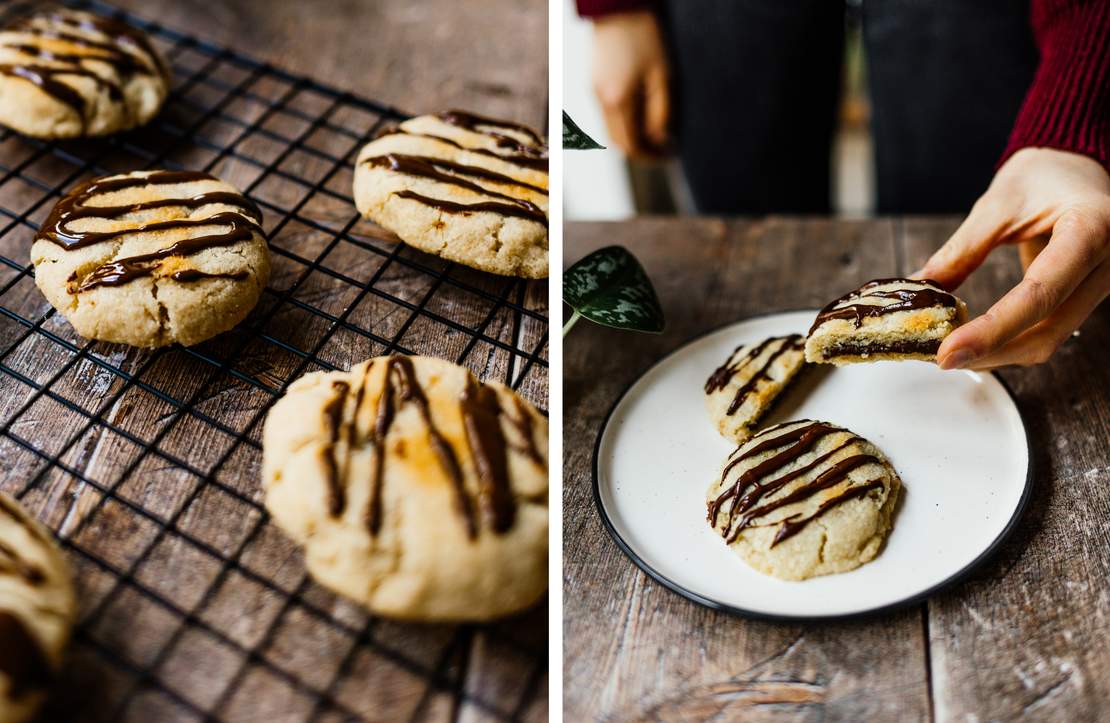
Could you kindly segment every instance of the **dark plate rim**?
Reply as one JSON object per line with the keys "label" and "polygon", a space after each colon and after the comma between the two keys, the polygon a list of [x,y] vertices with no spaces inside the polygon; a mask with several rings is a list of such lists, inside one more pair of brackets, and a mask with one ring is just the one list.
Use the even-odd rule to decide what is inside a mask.
{"label": "dark plate rim", "polygon": [[669,358],[696,341],[731,326],[744,322],[776,315],[817,310],[796,308],[760,313],[719,325],[690,337],[658,359],[624,387],[604,417],[595,440],[592,458],[592,489],[595,507],[606,531],[622,552],[642,571],[666,589],[690,601],[711,609],[754,620],[791,623],[859,619],[876,616],[906,608],[926,600],[935,594],[961,582],[996,553],[1000,546],[1012,535],[1025,511],[1032,490],[1033,474],[1032,446],[1028,428],[1016,396],[1007,381],[994,371],[990,372],[999,382],[1014,404],[1024,432],[1027,452],[1027,466],[1025,482],[1021,497],[1012,515],[998,536],[973,560],[955,573],[929,588],[897,601],[876,607],[847,613],[826,615],[783,615],[767,613],[718,602],[678,584],[656,570],[631,549],[616,529],[600,498],[599,459],[601,441],[615,411],[633,387],[646,375]]}

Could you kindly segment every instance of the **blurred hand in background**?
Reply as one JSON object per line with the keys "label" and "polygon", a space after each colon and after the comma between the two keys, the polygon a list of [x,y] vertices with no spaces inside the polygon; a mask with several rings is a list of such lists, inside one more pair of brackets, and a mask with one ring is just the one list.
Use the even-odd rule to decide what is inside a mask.
{"label": "blurred hand in background", "polygon": [[[937,353],[940,367],[981,369],[1046,361],[1110,293],[1110,83],[1110,0],[1031,0],[1021,3],[863,3],[858,10],[860,42],[867,64],[878,213],[960,213],[974,203],[971,213],[950,240],[927,263],[921,274],[955,290],[999,245],[1018,245],[1025,278],[982,315],[950,334]],[[633,158],[653,157],[668,149],[670,118],[676,117],[674,146],[694,204],[701,212],[750,215],[773,213],[829,213],[831,153],[838,114],[846,31],[846,4],[812,0],[786,4],[768,0],[575,0],[581,14],[595,26],[594,86],[613,142]]]}
{"label": "blurred hand in background", "polygon": [[654,12],[643,10],[609,15],[594,21],[593,86],[602,108],[610,137],[629,156],[640,159],[659,157],[667,147],[670,112],[669,68],[659,23]]}
{"label": "blurred hand in background", "polygon": [[1099,162],[1080,154],[1044,148],[1025,148],[1012,155],[999,169],[989,187],[948,242],[937,251],[918,274],[954,290],[1001,244],[1018,244],[1025,273],[1023,280],[982,315],[950,334],[937,353],[941,368],[987,369],[1012,364],[1027,365],[1045,362],[1110,293],[1110,175]]}

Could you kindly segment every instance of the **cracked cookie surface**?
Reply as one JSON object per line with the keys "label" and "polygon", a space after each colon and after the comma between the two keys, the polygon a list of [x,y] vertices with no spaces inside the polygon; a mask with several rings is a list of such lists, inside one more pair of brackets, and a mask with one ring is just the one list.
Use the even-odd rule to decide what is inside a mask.
{"label": "cracked cookie surface", "polygon": [[51,533],[34,519],[10,496],[0,493],[0,723],[14,723],[30,719],[45,697],[47,689],[60,666],[64,650],[69,639],[75,613],[75,598],[67,568]]}
{"label": "cracked cookie surface", "polygon": [[0,123],[27,135],[43,138],[64,138],[105,135],[145,124],[156,115],[169,93],[170,68],[144,33],[118,20],[72,9],[54,8],[16,19],[0,30]]}
{"label": "cracked cookie surface", "polygon": [[408,119],[369,143],[360,152],[353,180],[354,199],[360,213],[398,235],[405,243],[421,250],[478,269],[497,274],[530,278],[548,277],[548,165],[546,141],[533,131],[515,123],[481,117],[458,110]]}
{"label": "cracked cookie surface", "polygon": [[759,571],[788,581],[852,570],[876,557],[892,525],[892,515],[901,486],[900,479],[887,458],[875,445],[849,431],[828,423],[804,420],[775,425],[755,435],[727,458],[720,473],[707,492],[707,518],[711,526],[738,555]]}
{"label": "cracked cookie surface", "polygon": [[381,615],[410,620],[488,620],[534,605],[547,588],[548,530],[547,422],[531,405],[502,384],[478,382],[467,369],[430,357],[393,356],[373,358],[345,372],[315,372],[298,379],[268,415],[263,436],[263,483],[266,505],[276,523],[293,539],[304,545],[307,569],[317,581]]}
{"label": "cracked cookie surface", "polygon": [[255,305],[269,277],[269,252],[261,227],[261,211],[234,187],[206,173],[190,171],[145,171],[94,179],[77,187],[57,204],[38,232],[31,250],[37,287],[82,337],[143,347],[158,347],[176,342],[185,345],[196,344],[229,329],[243,319]]}

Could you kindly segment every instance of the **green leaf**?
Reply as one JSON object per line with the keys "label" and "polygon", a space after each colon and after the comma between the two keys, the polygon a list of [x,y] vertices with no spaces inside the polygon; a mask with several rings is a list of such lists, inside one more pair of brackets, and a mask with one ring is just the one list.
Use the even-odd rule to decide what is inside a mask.
{"label": "green leaf", "polygon": [[594,149],[604,149],[604,147],[584,133],[565,111],[563,111],[563,149],[589,150]]}
{"label": "green leaf", "polygon": [[611,246],[593,252],[570,267],[563,276],[564,300],[575,312],[572,322],[579,316],[604,326],[659,334],[664,328],[664,315],[655,291],[641,264],[627,249],[619,246]]}

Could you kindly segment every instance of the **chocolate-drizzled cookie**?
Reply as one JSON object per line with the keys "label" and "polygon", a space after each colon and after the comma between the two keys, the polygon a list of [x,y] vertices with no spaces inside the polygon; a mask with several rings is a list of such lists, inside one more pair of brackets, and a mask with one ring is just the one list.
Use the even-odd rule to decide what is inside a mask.
{"label": "chocolate-drizzled cookie", "polygon": [[279,526],[305,546],[308,571],[320,582],[383,615],[415,620],[483,620],[511,613],[533,604],[547,588],[547,424],[533,407],[502,384],[478,382],[465,368],[431,357],[388,356],[371,359],[346,372],[314,373],[297,380],[269,414],[264,431],[263,481],[267,506]]}
{"label": "chocolate-drizzled cookie", "polygon": [[66,8],[52,8],[19,18],[0,30],[0,123],[27,135],[46,138],[105,135],[145,124],[157,113],[168,94],[170,78],[168,66],[144,33],[118,20]]}
{"label": "chocolate-drizzled cookie", "polygon": [[84,337],[145,347],[155,347],[177,342],[188,346],[234,327],[256,303],[269,275],[268,249],[261,226],[262,215],[258,207],[230,185],[202,171],[144,171],[94,179],[78,186],[57,204],[40,229],[31,250],[37,285],[50,302]]}
{"label": "chocolate-drizzled cookie", "polygon": [[409,119],[373,139],[360,153],[354,177],[354,196],[359,212],[397,234],[405,242],[424,251],[491,273],[539,279],[548,276],[548,153],[545,140],[524,125],[459,111],[449,111]]}
{"label": "chocolate-drizzled cookie", "polygon": [[807,362],[842,364],[890,359],[915,359],[935,361],[937,351],[945,337],[966,320],[967,311],[965,303],[932,281],[893,278],[874,280],[832,302],[822,309],[809,332],[805,348]]}
{"label": "chocolate-drizzled cookie", "polygon": [[721,434],[728,439],[740,443],[749,437],[757,423],[804,365],[804,339],[799,333],[787,336],[767,338],[757,343],[742,344],[736,348],[726,361],[711,374],[704,385],[706,409]]}
{"label": "chocolate-drizzled cookie", "polygon": [[891,524],[891,518],[901,483],[889,461],[873,444],[846,429],[824,422],[805,420],[776,425],[758,433],[729,455],[707,493],[707,520],[728,545],[758,571],[793,581],[850,570],[876,557]]}
{"label": "chocolate-drizzled cookie", "polygon": [[30,719],[45,697],[47,690],[60,666],[63,653],[68,641],[75,613],[75,599],[67,568],[50,532],[35,520],[10,496],[0,493],[0,721],[24,721]]}

